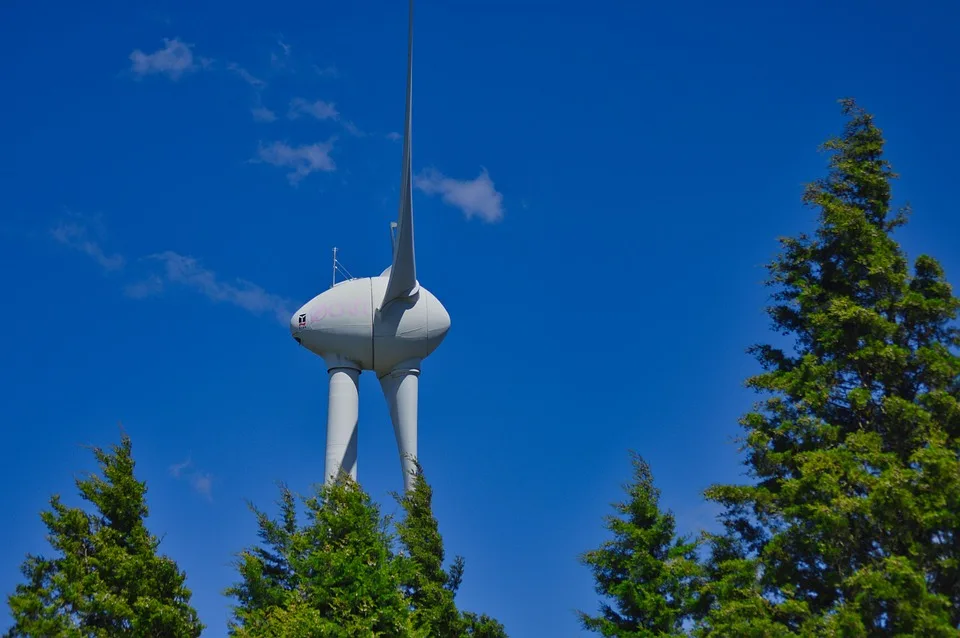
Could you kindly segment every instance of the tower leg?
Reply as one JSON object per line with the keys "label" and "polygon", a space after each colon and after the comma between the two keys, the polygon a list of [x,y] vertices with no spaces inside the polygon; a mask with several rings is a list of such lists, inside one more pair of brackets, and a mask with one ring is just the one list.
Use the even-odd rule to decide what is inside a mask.
{"label": "tower leg", "polygon": [[419,366],[398,368],[380,378],[381,386],[388,403],[398,446],[403,474],[405,491],[412,490],[415,468],[414,460],[417,454],[418,400]]}
{"label": "tower leg", "polygon": [[355,481],[357,477],[357,449],[359,396],[358,381],[360,372],[359,368],[338,366],[329,368],[329,394],[327,428],[325,468],[325,482],[330,483],[339,473],[341,469],[348,473]]}

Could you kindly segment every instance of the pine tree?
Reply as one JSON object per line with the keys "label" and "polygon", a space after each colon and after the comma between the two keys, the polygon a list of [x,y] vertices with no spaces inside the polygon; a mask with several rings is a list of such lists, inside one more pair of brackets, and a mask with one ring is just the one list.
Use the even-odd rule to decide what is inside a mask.
{"label": "pine tree", "polygon": [[48,530],[48,539],[56,554],[54,558],[29,555],[21,568],[27,583],[18,585],[8,601],[15,624],[7,633],[8,638],[50,636],[111,638],[157,636],[180,638],[200,636],[203,627],[190,603],[191,594],[184,584],[186,578],[172,559],[157,554],[159,540],[149,533],[144,523],[148,510],[145,500],[146,484],[135,479],[131,440],[124,433],[120,445],[107,452],[95,447],[93,451],[103,476],[92,475],[75,481],[82,499],[92,504],[96,512],[64,506],[57,494],[50,499],[51,509],[40,514]]}
{"label": "pine tree", "polygon": [[295,638],[371,636],[415,638],[422,635],[413,629],[408,605],[401,592],[401,565],[392,551],[388,523],[366,493],[345,473],[332,483],[322,486],[310,497],[303,499],[307,521],[302,525],[297,522],[296,498],[288,488],[281,486],[280,519],[275,521],[251,505],[258,521],[262,545],[242,551],[237,565],[242,580],[225,592],[238,600],[230,627],[230,635],[249,638],[279,636]]}
{"label": "pine tree", "polygon": [[406,515],[397,525],[398,536],[405,553],[402,559],[404,593],[413,610],[414,625],[431,638],[453,638],[463,636],[482,638],[508,638],[504,626],[491,617],[470,612],[460,612],[455,603],[455,597],[462,581],[465,563],[462,557],[456,557],[448,570],[444,568],[445,552],[437,521],[432,512],[432,488],[426,480],[420,463],[415,461],[414,488],[398,499]]}
{"label": "pine tree", "polygon": [[775,331],[792,339],[792,350],[761,344],[751,349],[765,370],[747,383],[767,398],[742,419],[747,466],[754,484],[713,486],[707,496],[724,505],[726,533],[716,538],[700,633],[722,635],[956,636],[960,623],[960,453],[960,334],[954,325],[960,303],[953,295],[939,264],[930,256],[918,256],[911,269],[892,233],[907,221],[908,209],[891,209],[891,180],[896,177],[883,154],[884,138],[873,117],[850,100],[841,101],[848,122],[843,135],[824,144],[831,155],[827,177],[808,185],[803,202],[819,211],[819,224],[814,235],[782,239],[782,251],[769,267],[775,296],[769,311]]}
{"label": "pine tree", "polygon": [[424,477],[421,465],[416,461],[413,488],[401,497],[397,497],[405,515],[397,524],[398,539],[404,550],[402,583],[405,595],[412,607],[415,626],[426,631],[427,635],[438,638],[458,637],[464,634],[466,626],[456,606],[454,598],[462,580],[464,565],[462,557],[456,557],[449,571],[444,569],[445,552],[437,521],[432,512],[432,489]]}
{"label": "pine tree", "polygon": [[655,485],[650,467],[641,456],[631,452],[633,472],[632,481],[624,487],[628,500],[614,504],[616,514],[606,517],[606,528],[613,536],[597,549],[585,553],[580,561],[591,568],[596,584],[597,593],[603,596],[598,617],[578,612],[584,628],[604,636],[620,638],[674,636],[684,635],[682,625],[692,612],[696,597],[699,569],[696,556],[697,543],[676,535],[675,520],[671,513],[661,511],[659,503],[660,494]]}

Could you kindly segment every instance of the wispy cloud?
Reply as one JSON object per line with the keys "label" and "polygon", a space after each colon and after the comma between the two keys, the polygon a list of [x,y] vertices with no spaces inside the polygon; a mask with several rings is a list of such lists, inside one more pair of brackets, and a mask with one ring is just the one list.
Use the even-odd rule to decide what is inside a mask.
{"label": "wispy cloud", "polygon": [[259,89],[266,86],[266,82],[254,76],[248,71],[246,69],[235,63],[232,62],[227,65],[227,69],[235,74],[248,84]]}
{"label": "wispy cloud", "polygon": [[191,474],[190,479],[191,484],[195,491],[204,496],[209,500],[212,501],[212,493],[213,475],[209,473],[198,473]]}
{"label": "wispy cloud", "polygon": [[169,471],[172,477],[178,480],[186,479],[194,490],[209,501],[212,501],[213,474],[194,469],[192,469],[193,465],[192,461],[189,457],[186,461],[169,466]]}
{"label": "wispy cloud", "polygon": [[[289,320],[292,305],[288,300],[268,292],[258,285],[242,279],[224,281],[214,272],[202,266],[197,259],[170,251],[165,251],[137,261],[161,265],[160,272],[150,272],[139,280],[124,286],[125,294],[134,299],[141,299],[162,294],[169,285],[179,285],[193,290],[213,301],[227,303],[257,315],[271,315],[284,326]],[[127,261],[121,254],[108,254],[93,237],[101,237],[106,234],[100,218],[70,213],[68,219],[63,220],[51,229],[50,233],[54,240],[92,258],[107,271],[119,271],[125,267]]]}
{"label": "wispy cloud", "polygon": [[147,278],[141,281],[129,284],[124,288],[125,293],[130,297],[134,299],[142,299],[159,294],[164,290],[163,280],[154,273]]}
{"label": "wispy cloud", "polygon": [[[88,218],[75,214],[70,214],[71,219],[61,221],[50,231],[53,238],[58,242],[82,253],[96,261],[104,270],[113,271],[121,269],[125,263],[124,256],[117,254],[109,254],[105,252],[100,243],[104,234],[103,228],[98,218]],[[92,233],[96,237],[90,237]]]}
{"label": "wispy cloud", "polygon": [[288,118],[292,120],[307,115],[321,121],[330,120],[338,122],[348,134],[357,137],[364,137],[368,135],[352,121],[343,119],[341,114],[337,109],[334,103],[322,100],[310,101],[300,98],[294,98],[290,103]]}
{"label": "wispy cloud", "polygon": [[386,135],[386,139],[393,141],[400,141],[402,140],[402,136],[400,133],[396,132],[391,132]]}
{"label": "wispy cloud", "polygon": [[427,169],[414,177],[414,186],[428,194],[439,194],[444,202],[461,210],[468,219],[476,216],[489,223],[500,221],[504,214],[502,193],[498,192],[485,167],[478,177],[472,180],[460,180],[447,177],[435,169]]}
{"label": "wispy cloud", "polygon": [[278,38],[276,43],[280,50],[271,52],[270,58],[272,66],[277,69],[283,69],[287,67],[292,54],[292,47],[286,43],[282,35]]}
{"label": "wispy cloud", "polygon": [[268,146],[261,145],[258,150],[258,160],[275,166],[293,168],[292,172],[288,174],[289,181],[295,185],[306,176],[316,171],[330,172],[335,170],[336,166],[330,155],[333,145],[333,139],[327,142],[300,146],[293,146],[280,142],[274,142]]}
{"label": "wispy cloud", "polygon": [[342,124],[343,128],[350,134],[357,137],[365,137],[366,133],[363,131],[351,121],[343,121]]}
{"label": "wispy cloud", "polygon": [[337,68],[333,65],[329,65],[325,67],[321,67],[317,65],[313,65],[312,67],[314,71],[318,76],[323,77],[335,78],[339,77],[339,72]]}
{"label": "wispy cloud", "polygon": [[164,38],[164,47],[148,54],[138,49],[134,50],[129,56],[131,63],[131,71],[138,77],[154,74],[163,74],[175,81],[185,74],[196,70],[202,66],[210,65],[211,61],[205,58],[195,60],[192,50],[193,45],[184,42],[177,38],[170,39]]}
{"label": "wispy cloud", "polygon": [[260,106],[252,109],[251,110],[254,120],[261,122],[274,122],[277,118],[275,113],[267,107]]}
{"label": "wispy cloud", "polygon": [[301,98],[295,98],[291,101],[288,116],[291,119],[296,119],[304,115],[308,115],[320,120],[324,120],[331,119],[335,120],[339,119],[340,115],[336,108],[334,103],[326,102],[322,100],[318,100],[311,102]]}
{"label": "wispy cloud", "polygon": [[183,471],[189,467],[192,463],[190,459],[188,459],[180,463],[169,466],[169,471],[171,475],[175,478],[180,478]]}
{"label": "wispy cloud", "polygon": [[184,286],[198,292],[212,301],[226,303],[240,308],[257,315],[270,314],[283,324],[287,323],[292,312],[288,301],[276,295],[269,293],[259,286],[248,281],[236,279],[231,282],[224,281],[214,272],[202,266],[197,259],[170,251],[166,251],[146,258],[158,261],[163,265],[163,273],[161,283],[172,283]]}

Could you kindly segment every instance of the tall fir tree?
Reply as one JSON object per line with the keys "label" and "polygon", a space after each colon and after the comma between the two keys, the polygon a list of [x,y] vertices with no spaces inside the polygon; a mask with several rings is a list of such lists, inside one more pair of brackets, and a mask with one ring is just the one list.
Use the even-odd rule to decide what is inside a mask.
{"label": "tall fir tree", "polygon": [[677,536],[674,515],[661,510],[659,502],[660,494],[648,463],[636,453],[631,453],[632,479],[625,487],[627,500],[613,504],[616,514],[606,517],[606,527],[612,536],[598,548],[581,555],[581,562],[592,569],[597,591],[603,598],[600,607],[600,615],[594,616],[582,612],[578,614],[584,628],[609,638],[649,638],[685,635],[683,625],[693,612],[697,594],[700,568],[696,557],[697,543],[686,538]]}
{"label": "tall fir tree", "polygon": [[884,138],[873,117],[850,100],[840,101],[848,121],[843,134],[824,144],[830,155],[828,176],[807,186],[803,202],[819,211],[819,224],[814,235],[782,239],[782,251],[769,267],[775,294],[769,313],[775,330],[792,340],[792,349],[760,344],[751,350],[765,370],[747,383],[767,398],[742,419],[747,465],[753,484],[713,486],[706,495],[724,506],[725,533],[713,538],[714,551],[699,632],[703,635],[957,636],[960,625],[960,356],[960,337],[955,322],[959,305],[937,261],[923,254],[910,267],[892,232],[905,223],[909,211],[891,209],[892,168],[883,155]]}
{"label": "tall fir tree", "polygon": [[92,449],[103,476],[93,475],[75,481],[82,499],[93,505],[93,512],[65,506],[56,494],[50,500],[51,509],[40,514],[56,557],[28,555],[21,569],[25,579],[7,599],[15,625],[6,634],[8,638],[21,637],[112,638],[156,636],[183,638],[200,636],[203,627],[190,603],[191,593],[185,586],[185,576],[173,560],[157,553],[159,541],[145,526],[148,509],[145,501],[146,485],[135,478],[131,439],[124,433],[120,443],[107,452],[99,448]]}
{"label": "tall fir tree", "polygon": [[345,473],[333,482],[320,488],[304,500],[307,521],[302,525],[297,522],[296,498],[288,488],[281,487],[280,520],[274,520],[251,505],[258,521],[261,545],[242,551],[237,564],[241,580],[225,592],[238,600],[229,632],[233,636],[251,638],[281,637],[296,638],[372,636],[414,638],[425,636],[413,627],[409,606],[401,591],[401,565],[391,548],[392,538],[386,521],[363,489]]}
{"label": "tall fir tree", "polygon": [[507,638],[504,627],[493,618],[469,612],[461,613],[455,603],[455,597],[463,578],[465,560],[457,556],[448,570],[444,568],[445,552],[437,521],[432,512],[433,490],[426,480],[420,462],[414,461],[415,467],[413,489],[398,498],[405,515],[397,524],[398,537],[404,552],[401,562],[403,566],[402,582],[405,595],[412,606],[414,625],[431,638],[456,638],[462,636],[475,636],[479,638]]}

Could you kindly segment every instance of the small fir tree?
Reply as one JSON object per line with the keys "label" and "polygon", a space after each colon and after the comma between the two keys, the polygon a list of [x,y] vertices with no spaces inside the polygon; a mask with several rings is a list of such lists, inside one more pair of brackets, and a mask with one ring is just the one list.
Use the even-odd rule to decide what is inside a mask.
{"label": "small fir tree", "polygon": [[603,598],[600,607],[600,615],[594,616],[579,611],[583,627],[604,636],[619,638],[673,636],[684,635],[682,626],[693,610],[697,592],[699,568],[696,558],[697,543],[676,535],[674,515],[660,510],[659,495],[649,465],[638,454],[632,453],[633,480],[624,487],[628,497],[625,501],[614,504],[616,515],[607,516],[606,527],[613,537],[596,549],[585,553],[580,561],[591,568],[598,592]]}
{"label": "small fir tree", "polygon": [[21,569],[26,580],[7,598],[15,625],[7,632],[6,637],[83,637],[112,638],[154,636],[193,638],[200,636],[203,627],[190,603],[191,593],[185,586],[185,576],[172,559],[158,554],[159,540],[148,531],[144,523],[148,510],[145,500],[146,484],[135,479],[130,437],[124,434],[119,445],[106,452],[98,448],[92,449],[103,476],[92,475],[75,481],[82,499],[93,505],[93,512],[65,506],[57,495],[50,498],[51,509],[40,514],[48,530],[48,539],[54,550],[54,557],[28,555]]}
{"label": "small fir tree", "polygon": [[426,480],[421,465],[416,460],[413,489],[398,498],[405,515],[397,525],[398,537],[404,552],[402,559],[403,571],[402,583],[405,595],[412,607],[414,625],[432,638],[448,638],[464,636],[475,636],[485,638],[506,638],[506,631],[499,622],[487,616],[460,612],[455,603],[455,597],[463,578],[464,562],[462,557],[456,557],[448,570],[444,568],[445,552],[437,521],[432,512],[432,488]]}
{"label": "small fir tree", "polygon": [[366,493],[347,474],[341,474],[334,482],[320,487],[315,494],[303,500],[307,517],[305,524],[298,525],[295,496],[287,487],[281,487],[280,520],[274,520],[251,505],[258,521],[262,545],[242,551],[237,565],[242,580],[227,590],[227,594],[237,599],[229,634],[240,637],[282,636],[294,638],[370,636],[415,638],[422,635],[412,627],[409,606],[401,591],[401,565],[392,551],[388,523]]}

